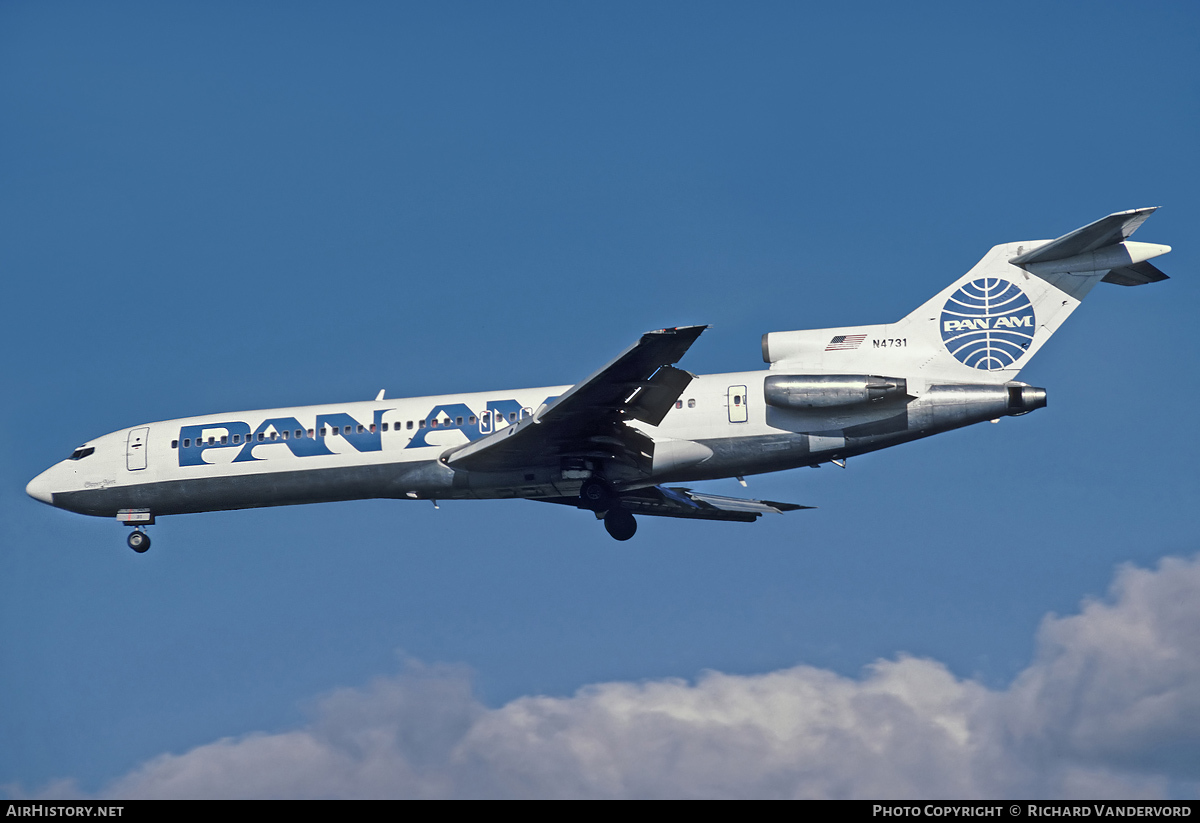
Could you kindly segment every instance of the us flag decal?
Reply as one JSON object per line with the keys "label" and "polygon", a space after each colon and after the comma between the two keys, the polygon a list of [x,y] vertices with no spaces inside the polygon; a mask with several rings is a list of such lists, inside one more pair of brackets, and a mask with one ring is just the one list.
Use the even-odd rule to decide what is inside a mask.
{"label": "us flag decal", "polygon": [[854,335],[843,335],[835,336],[826,347],[825,351],[849,350],[857,349],[864,340],[866,336],[865,334],[858,334]]}

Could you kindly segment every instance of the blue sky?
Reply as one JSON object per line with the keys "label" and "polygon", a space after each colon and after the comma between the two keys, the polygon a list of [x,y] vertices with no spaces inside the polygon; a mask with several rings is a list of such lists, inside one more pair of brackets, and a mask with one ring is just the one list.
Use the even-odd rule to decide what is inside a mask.
{"label": "blue sky", "polygon": [[[1106,792],[1196,796],[1200,757],[1200,672],[1155,664],[1188,658],[1199,629],[1196,347],[1200,14],[1193,3],[998,4],[555,4],[11,3],[0,6],[0,261],[5,279],[0,516],[0,792],[235,796],[428,794],[1024,796]],[[618,545],[585,513],[523,501],[430,504],[373,501],[162,519],[148,555],[130,553],[118,524],[54,510],[25,497],[24,483],[88,438],[140,422],[237,409],[576,382],[652,327],[712,323],[680,365],[704,373],[759,368],[762,332],[896,320],[963,273],[997,242],[1055,237],[1115,210],[1161,205],[1136,238],[1175,247],[1159,264],[1173,279],[1137,289],[1100,286],[1021,376],[1049,392],[1049,408],[822,468],[749,479],[752,495],[820,507],[747,525],[643,520],[635,540]],[[613,763],[639,777],[599,786],[590,767],[566,779],[514,742],[519,722],[546,710],[575,730],[574,752],[614,739],[595,719],[621,700],[643,712],[705,703],[715,688],[773,730],[771,690],[859,706],[867,693],[949,695],[974,748],[1007,763],[1047,762],[1042,777],[982,766],[964,777],[941,737],[885,784],[867,758],[816,746],[718,790],[704,769],[639,760],[634,742]],[[660,733],[740,762],[769,762],[750,742],[681,722]],[[1177,694],[1146,727],[1123,729],[1139,694]],[[347,729],[393,740],[382,762],[340,747]],[[1079,732],[1047,721],[1048,694],[1077,697]],[[999,727],[1037,729],[1038,753],[1002,747]],[[806,755],[841,768],[823,784],[793,779]],[[871,741],[885,733],[877,715],[849,712],[844,726]],[[943,728],[915,698],[906,703],[915,729]],[[515,762],[530,762],[530,775],[447,764]],[[1096,677],[1071,679],[1056,662],[1079,658]],[[715,493],[743,493],[733,480],[706,484]],[[422,738],[426,717],[451,718]]]}

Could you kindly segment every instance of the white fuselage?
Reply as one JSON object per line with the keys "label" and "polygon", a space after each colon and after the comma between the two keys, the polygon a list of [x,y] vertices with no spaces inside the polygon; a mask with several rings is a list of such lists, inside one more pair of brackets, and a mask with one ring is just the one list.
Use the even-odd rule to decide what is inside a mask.
{"label": "white fuselage", "polygon": [[[122,509],[149,509],[154,515],[377,497],[420,499],[569,496],[578,493],[579,480],[563,478],[559,465],[529,466],[526,472],[476,476],[468,483],[452,481],[454,472],[438,463],[440,455],[533,416],[542,405],[570,389],[566,386],[369,401],[212,414],[136,425],[86,442],[77,452],[87,456],[60,461],[28,484],[29,494],[45,502],[85,514],[112,516]],[[658,426],[629,423],[656,441],[708,442],[789,434],[767,424],[761,395],[766,370],[697,377]],[[754,460],[731,467],[728,459],[706,460],[689,467],[685,462],[661,463],[637,485],[651,485],[664,478],[708,479],[780,468],[778,450],[761,469]],[[794,464],[812,462],[806,448]]]}

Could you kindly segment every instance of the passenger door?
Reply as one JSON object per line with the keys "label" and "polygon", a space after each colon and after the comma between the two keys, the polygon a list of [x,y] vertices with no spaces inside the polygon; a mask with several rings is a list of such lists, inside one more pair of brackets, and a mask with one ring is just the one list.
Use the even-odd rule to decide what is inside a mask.
{"label": "passenger door", "polygon": [[127,443],[127,469],[131,471],[145,469],[147,465],[147,454],[148,426],[130,430]]}

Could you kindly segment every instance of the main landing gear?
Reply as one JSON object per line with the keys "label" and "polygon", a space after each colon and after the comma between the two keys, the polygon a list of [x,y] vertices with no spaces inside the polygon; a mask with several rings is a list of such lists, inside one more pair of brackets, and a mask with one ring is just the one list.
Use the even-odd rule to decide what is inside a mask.
{"label": "main landing gear", "polygon": [[127,542],[129,547],[138,553],[144,553],[150,548],[151,542],[149,535],[140,529],[136,528],[128,535]]}
{"label": "main landing gear", "polygon": [[602,512],[608,509],[613,499],[614,495],[611,489],[605,482],[595,479],[589,479],[582,484],[579,495],[580,499],[579,507],[598,512]]}
{"label": "main landing gear", "polygon": [[610,536],[619,541],[626,541],[633,537],[637,529],[637,523],[632,513],[622,507],[613,507],[604,515],[604,525]]}
{"label": "main landing gear", "polygon": [[626,541],[633,537],[637,529],[636,520],[631,512],[621,506],[620,497],[603,481],[596,479],[589,479],[582,484],[579,497],[579,506],[595,512],[598,518],[603,518],[605,527],[611,537],[619,541]]}

